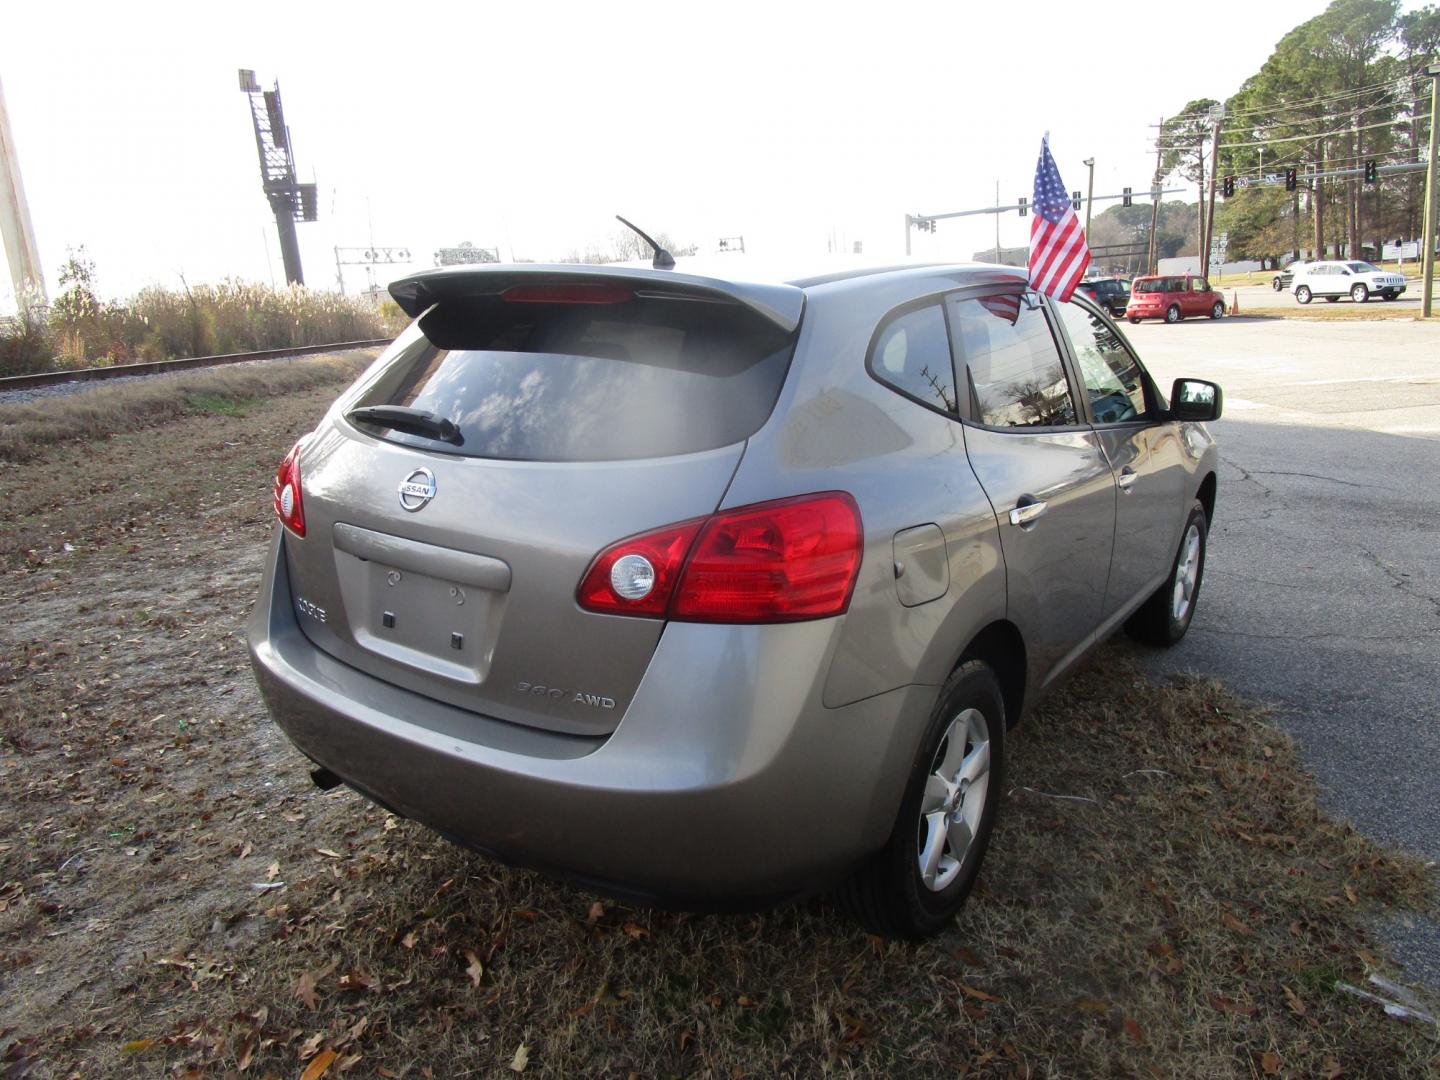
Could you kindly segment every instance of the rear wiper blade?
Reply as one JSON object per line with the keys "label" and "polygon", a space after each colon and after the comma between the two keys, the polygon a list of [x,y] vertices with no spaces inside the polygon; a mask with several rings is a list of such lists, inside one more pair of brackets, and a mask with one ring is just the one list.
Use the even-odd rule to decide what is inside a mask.
{"label": "rear wiper blade", "polygon": [[458,427],[450,420],[421,409],[404,406],[377,405],[356,408],[347,414],[347,420],[382,426],[411,434],[416,434],[459,445],[463,443],[463,437]]}

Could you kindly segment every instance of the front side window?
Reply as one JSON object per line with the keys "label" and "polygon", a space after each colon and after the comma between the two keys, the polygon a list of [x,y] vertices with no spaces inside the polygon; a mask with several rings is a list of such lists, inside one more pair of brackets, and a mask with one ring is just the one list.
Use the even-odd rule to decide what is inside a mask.
{"label": "front side window", "polygon": [[1209,292],[1210,288],[1206,280],[1202,278],[1196,278],[1192,280],[1192,290],[1196,292]]}
{"label": "front side window", "polygon": [[1073,348],[1094,420],[1098,424],[1142,421],[1148,418],[1143,372],[1137,361],[1124,346],[1115,329],[1099,316],[1072,302],[1057,306]]}
{"label": "front side window", "polygon": [[1059,351],[1044,313],[1034,293],[947,300],[952,334],[959,358],[964,362],[972,418],[984,425],[1001,428],[1070,426],[1078,423],[1077,413]]}
{"label": "front side window", "polygon": [[1379,273],[1378,268],[1371,264],[1364,262],[1352,262],[1347,264],[1349,268],[1352,272],[1357,274],[1372,273]]}
{"label": "front side window", "polygon": [[937,302],[899,314],[884,324],[872,345],[869,360],[870,369],[879,380],[930,407],[954,416],[957,404],[952,361],[943,313]]}

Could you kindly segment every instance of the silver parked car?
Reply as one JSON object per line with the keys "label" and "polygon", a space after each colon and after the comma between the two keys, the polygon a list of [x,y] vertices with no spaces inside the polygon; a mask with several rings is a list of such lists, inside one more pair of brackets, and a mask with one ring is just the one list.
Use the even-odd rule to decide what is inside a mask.
{"label": "silver parked car", "polygon": [[328,786],[339,782],[468,846],[624,896],[695,906],[752,905],[833,886],[850,912],[878,933],[916,938],[944,928],[973,884],[1000,802],[1007,731],[1064,672],[1119,626],[1159,646],[1179,642],[1194,616],[1216,496],[1217,451],[1202,422],[1221,415],[1220,388],[1202,380],[1177,380],[1167,403],[1114,323],[1084,297],[1060,306],[1028,290],[1022,271],[971,265],[905,266],[748,281],[727,262],[724,276],[649,268],[503,265],[423,272],[390,288],[413,322],[284,459],[275,482],[276,534],[248,640],[268,708]]}

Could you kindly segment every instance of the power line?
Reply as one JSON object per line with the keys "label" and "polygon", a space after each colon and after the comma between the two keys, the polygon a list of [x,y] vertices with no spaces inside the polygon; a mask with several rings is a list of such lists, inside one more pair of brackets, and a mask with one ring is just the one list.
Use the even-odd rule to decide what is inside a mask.
{"label": "power line", "polygon": [[[1347,112],[1336,112],[1321,118],[1309,118],[1312,123],[1319,119],[1350,124],[1344,130],[1354,130],[1353,122],[1367,115],[1387,111],[1390,115],[1386,122],[1399,124],[1406,122],[1395,118],[1393,104],[1383,103],[1378,105],[1358,108]],[[1155,145],[1164,149],[1183,149],[1195,146],[1197,139],[1204,142],[1207,133],[1198,131],[1185,136],[1174,134],[1169,137],[1157,137]],[[1229,134],[1238,136],[1251,135],[1270,130],[1299,127],[1304,122],[1295,120],[1284,120],[1266,125],[1252,125],[1232,130]],[[1264,141],[1281,141],[1278,136]],[[1318,137],[1307,135],[1303,137]]]}

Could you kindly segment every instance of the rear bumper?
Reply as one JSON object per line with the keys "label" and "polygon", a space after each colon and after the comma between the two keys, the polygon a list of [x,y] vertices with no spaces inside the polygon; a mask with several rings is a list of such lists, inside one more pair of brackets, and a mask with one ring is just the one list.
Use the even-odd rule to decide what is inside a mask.
{"label": "rear bumper", "polygon": [[568,876],[609,892],[694,906],[755,902],[823,887],[886,842],[912,758],[938,689],[907,686],[836,710],[823,707],[821,696],[838,620],[761,627],[669,624],[648,670],[615,733],[604,739],[550,733],[492,719],[415,694],[340,663],[315,648],[299,629],[277,538],[248,631],[252,662],[269,712],[307,757],[394,811],[504,860]]}

